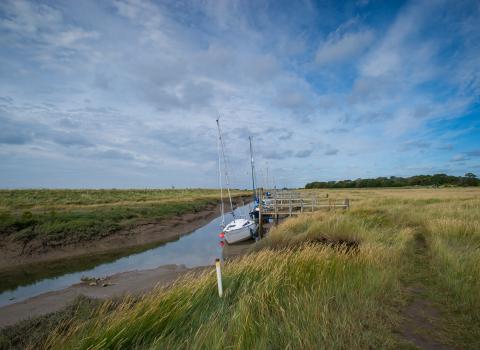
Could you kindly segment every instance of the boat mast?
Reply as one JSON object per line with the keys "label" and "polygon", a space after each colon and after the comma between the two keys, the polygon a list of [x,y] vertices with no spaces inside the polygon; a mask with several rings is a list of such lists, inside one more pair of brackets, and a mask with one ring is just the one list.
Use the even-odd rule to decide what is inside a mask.
{"label": "boat mast", "polygon": [[[222,174],[221,167],[221,149],[220,136],[217,140],[217,144],[218,162],[218,166],[219,182],[220,190],[221,208],[221,212],[222,222],[221,227],[225,227],[224,207],[223,194]],[[217,119],[217,123],[218,125],[218,121]]]}
{"label": "boat mast", "polygon": [[251,169],[252,183],[253,199],[255,204],[256,198],[256,190],[255,186],[254,167],[253,151],[252,146],[252,138],[250,135],[249,138],[250,149],[251,165]]}
{"label": "boat mast", "polygon": [[221,131],[219,120],[217,117],[216,121],[218,130],[220,147],[224,165],[225,171],[225,183],[229,199],[231,211],[232,215],[235,221],[235,216],[232,199],[230,189],[230,184],[229,179],[228,170],[225,152],[225,147]]}
{"label": "boat mast", "polygon": [[270,189],[269,176],[269,164],[267,161],[266,174],[266,190],[268,191]]}

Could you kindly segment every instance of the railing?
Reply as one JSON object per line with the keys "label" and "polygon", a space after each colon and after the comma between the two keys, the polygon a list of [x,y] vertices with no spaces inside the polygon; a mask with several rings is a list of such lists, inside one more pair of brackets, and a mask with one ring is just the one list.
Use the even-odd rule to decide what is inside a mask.
{"label": "railing", "polygon": [[263,205],[259,206],[258,234],[260,239],[263,237],[263,231],[264,218],[273,218],[275,224],[277,224],[280,216],[288,215],[289,216],[295,215],[303,213],[313,212],[317,210],[324,209],[332,210],[339,208],[344,209],[348,209],[350,205],[349,199],[339,200],[328,198],[328,195],[323,197],[313,194],[296,192],[280,191],[274,191],[273,196],[269,197],[264,196],[264,191],[260,187],[259,192],[259,196]]}
{"label": "railing", "polygon": [[265,204],[263,205],[262,212],[263,215],[289,215],[289,216],[307,212],[313,212],[320,209],[348,209],[350,205],[348,198],[340,200],[305,193],[281,191],[282,192],[273,192],[271,198],[263,198]]}

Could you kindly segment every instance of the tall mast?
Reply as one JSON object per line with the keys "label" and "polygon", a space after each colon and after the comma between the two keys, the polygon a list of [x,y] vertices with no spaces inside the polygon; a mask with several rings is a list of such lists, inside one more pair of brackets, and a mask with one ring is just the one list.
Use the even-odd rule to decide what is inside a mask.
{"label": "tall mast", "polygon": [[228,170],[227,162],[225,152],[225,147],[223,139],[219,122],[219,119],[216,119],[217,127],[218,128],[219,140],[221,151],[222,156],[225,170],[225,183],[229,199],[231,211],[232,215],[235,221],[235,216],[232,199],[230,190],[230,186]]}
{"label": "tall mast", "polygon": [[269,177],[269,165],[267,161],[266,176],[266,186],[267,192],[270,188]]}
{"label": "tall mast", "polygon": [[[222,176],[221,163],[221,147],[220,138],[220,134],[219,132],[219,137],[217,140],[217,144],[218,162],[218,166],[219,182],[220,190],[221,208],[221,212],[222,222],[221,226],[224,227],[225,225],[224,209],[223,192]],[[217,120],[217,125],[218,123],[218,118]]]}
{"label": "tall mast", "polygon": [[253,151],[252,146],[252,138],[250,135],[249,137],[250,151],[251,163],[251,167],[252,185],[253,197],[254,203],[256,200],[256,190],[255,186],[254,167]]}

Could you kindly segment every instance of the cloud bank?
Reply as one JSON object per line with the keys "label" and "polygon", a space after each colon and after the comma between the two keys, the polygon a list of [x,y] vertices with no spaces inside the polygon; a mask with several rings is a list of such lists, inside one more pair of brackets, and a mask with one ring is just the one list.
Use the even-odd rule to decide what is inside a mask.
{"label": "cloud bank", "polygon": [[236,187],[248,187],[249,172],[248,136],[253,136],[257,169],[265,175],[267,165],[277,186],[301,186],[310,181],[389,175],[409,176],[418,173],[446,172],[462,175],[478,166],[480,73],[480,35],[478,29],[480,7],[477,1],[420,1],[391,4],[353,1],[344,3],[213,1],[152,1],[124,0],[97,2],[44,1],[11,0],[0,3],[0,187],[215,187],[217,183],[217,164],[215,119],[220,115]]}

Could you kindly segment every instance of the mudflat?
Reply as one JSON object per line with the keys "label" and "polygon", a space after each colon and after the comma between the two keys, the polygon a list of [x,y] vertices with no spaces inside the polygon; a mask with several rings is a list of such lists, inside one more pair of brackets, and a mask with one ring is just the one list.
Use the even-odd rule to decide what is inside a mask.
{"label": "mudflat", "polygon": [[32,240],[25,246],[18,242],[6,239],[0,239],[0,273],[25,265],[42,262],[46,262],[81,256],[88,256],[124,248],[139,247],[154,243],[158,244],[175,240],[202,226],[220,214],[220,206],[216,203],[210,203],[197,212],[178,215],[168,218],[157,220],[143,220],[128,228],[124,228],[101,239],[88,241],[53,247],[45,245],[39,240]]}
{"label": "mudflat", "polygon": [[167,286],[183,275],[188,273],[199,274],[209,268],[207,267],[187,268],[182,265],[165,265],[154,269],[124,272],[110,276],[101,281],[96,285],[90,285],[89,281],[73,285],[63,290],[45,293],[27,300],[0,308],[0,328],[15,324],[20,321],[31,318],[58,311],[62,309],[76,298],[81,295],[92,298],[106,299],[128,295],[140,295],[151,290],[156,287],[163,287]]}

